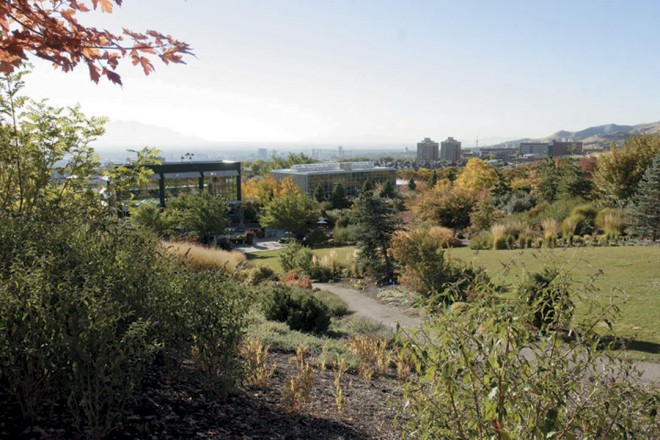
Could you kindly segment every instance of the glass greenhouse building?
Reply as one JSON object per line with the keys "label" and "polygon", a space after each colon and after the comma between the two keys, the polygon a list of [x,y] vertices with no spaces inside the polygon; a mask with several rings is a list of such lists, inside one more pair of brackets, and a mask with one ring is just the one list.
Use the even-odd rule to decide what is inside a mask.
{"label": "glass greenhouse building", "polygon": [[319,163],[299,165],[295,165],[288,169],[271,170],[270,174],[279,181],[290,176],[294,183],[303,194],[313,195],[317,187],[321,187],[325,194],[325,198],[329,198],[335,185],[340,182],[349,196],[357,196],[368,179],[374,184],[383,183],[388,180],[395,184],[396,180],[396,169],[387,167],[377,167],[371,162],[340,162],[338,163]]}

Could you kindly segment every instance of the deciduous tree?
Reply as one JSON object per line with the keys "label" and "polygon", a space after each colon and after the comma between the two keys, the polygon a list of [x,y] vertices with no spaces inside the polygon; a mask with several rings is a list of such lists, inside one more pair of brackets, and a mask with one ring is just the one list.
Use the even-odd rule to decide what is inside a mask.
{"label": "deciduous tree", "polygon": [[594,183],[601,196],[610,202],[622,205],[636,193],[638,184],[646,170],[650,165],[654,157],[660,154],[660,136],[643,135],[629,138],[620,149],[613,145],[609,152],[602,154],[597,161],[597,168],[593,176]]}
{"label": "deciduous tree", "polygon": [[462,171],[456,180],[456,185],[461,188],[473,194],[476,194],[483,190],[490,189],[497,180],[497,176],[493,168],[492,168],[484,161],[478,158],[472,158],[467,162],[466,166]]}
{"label": "deciduous tree", "polygon": [[306,225],[315,221],[319,215],[317,202],[306,195],[295,195],[291,194],[274,198],[264,206],[264,212],[259,218],[260,222],[262,226],[280,229],[294,233],[297,237],[301,237],[304,231]]}
{"label": "deciduous tree", "polygon": [[111,13],[115,5],[120,7],[124,0],[12,0],[0,2],[0,72],[7,74],[13,72],[27,60],[30,54],[53,63],[54,67],[69,72],[81,63],[88,67],[90,78],[97,84],[102,75],[114,83],[121,84],[121,79],[116,70],[122,58],[129,58],[133,65],[139,65],[147,75],[154,69],[152,61],[156,57],[166,64],[173,63],[183,63],[183,56],[192,53],[189,45],[170,36],[153,30],[138,33],[124,28],[121,33],[114,33],[81,23],[80,16],[98,8],[105,13]]}
{"label": "deciduous tree", "polygon": [[23,71],[5,77],[0,83],[0,207],[3,211],[18,214],[30,213],[39,207],[60,208],[85,196],[88,182],[98,167],[98,159],[90,146],[91,142],[104,133],[104,118],[86,118],[78,107],[68,108],[56,108],[20,95],[23,84],[22,77],[27,73]]}

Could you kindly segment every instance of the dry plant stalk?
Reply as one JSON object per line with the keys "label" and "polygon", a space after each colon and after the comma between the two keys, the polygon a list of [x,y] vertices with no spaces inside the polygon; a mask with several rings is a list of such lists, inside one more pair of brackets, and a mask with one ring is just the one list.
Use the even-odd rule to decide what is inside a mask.
{"label": "dry plant stalk", "polygon": [[305,363],[305,359],[308,352],[308,348],[306,345],[302,344],[297,347],[296,352],[296,358],[298,365],[301,370],[303,369]]}
{"label": "dry plant stalk", "polygon": [[350,339],[348,343],[349,351],[354,355],[359,358],[361,362],[358,367],[358,374],[369,381],[376,371],[379,375],[384,375],[390,364],[390,357],[387,351],[387,342],[385,339],[375,338],[368,335],[363,336],[355,336]]}
{"label": "dry plant stalk", "polygon": [[283,399],[286,406],[291,412],[296,412],[301,410],[305,405],[309,404],[314,382],[314,373],[312,367],[307,363],[303,363],[298,374],[289,380],[285,389]]}
{"label": "dry plant stalk", "polygon": [[344,359],[337,357],[337,360],[333,361],[333,365],[335,373],[334,383],[335,389],[335,399],[337,408],[339,412],[343,412],[343,410],[345,403],[345,397],[341,385],[341,380],[347,368]]}
{"label": "dry plant stalk", "polygon": [[414,364],[412,353],[408,349],[402,348],[398,348],[396,354],[396,359],[397,379],[401,381],[406,381],[411,374]]}
{"label": "dry plant stalk", "polygon": [[326,369],[326,364],[328,359],[328,355],[329,351],[327,343],[325,343],[322,348],[322,352],[317,361],[317,365],[318,367],[321,371],[325,371]]}
{"label": "dry plant stalk", "polygon": [[269,381],[273,374],[276,368],[276,364],[269,364],[267,360],[270,346],[264,346],[259,337],[247,337],[241,346],[241,354],[245,361],[246,379],[247,384],[254,387],[262,388],[268,385]]}

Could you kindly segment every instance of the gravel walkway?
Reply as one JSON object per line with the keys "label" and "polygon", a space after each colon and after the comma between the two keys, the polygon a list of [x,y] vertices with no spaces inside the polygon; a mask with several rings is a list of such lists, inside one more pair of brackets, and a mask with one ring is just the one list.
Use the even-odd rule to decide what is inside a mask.
{"label": "gravel walkway", "polygon": [[321,283],[314,283],[313,287],[332,292],[346,301],[350,310],[358,316],[369,318],[393,329],[399,324],[403,328],[412,328],[420,326],[423,321],[418,317],[409,315],[395,308],[389,307],[378,301],[364,294],[358,290],[342,287],[335,284]]}

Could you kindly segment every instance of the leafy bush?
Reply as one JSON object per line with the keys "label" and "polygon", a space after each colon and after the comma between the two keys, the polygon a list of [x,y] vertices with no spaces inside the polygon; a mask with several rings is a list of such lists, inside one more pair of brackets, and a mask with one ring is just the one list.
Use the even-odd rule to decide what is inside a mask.
{"label": "leafy bush", "polygon": [[527,211],[535,206],[537,202],[536,197],[524,192],[518,192],[514,193],[510,193],[497,198],[494,202],[497,208],[510,214],[513,214]]}
{"label": "leafy bush", "polygon": [[541,272],[534,273],[518,286],[518,294],[527,304],[531,308],[533,325],[538,329],[544,332],[561,328],[568,328],[574,311],[574,305],[569,296],[569,280],[556,268],[545,267]]}
{"label": "leafy bush", "polygon": [[292,287],[298,287],[306,289],[311,289],[312,285],[311,278],[305,276],[301,277],[297,271],[292,271],[288,273],[279,277],[279,280],[286,285]]}
{"label": "leafy bush", "polygon": [[354,243],[357,239],[357,226],[353,225],[342,227],[337,224],[333,230],[333,239],[336,244],[350,243]]}
{"label": "leafy bush", "polygon": [[263,310],[267,319],[282,322],[286,322],[291,329],[305,332],[322,333],[326,332],[331,322],[330,311],[328,307],[319,299],[310,294],[302,294],[297,296],[293,296],[288,289],[279,287],[265,297],[263,304]]}
{"label": "leafy bush", "polygon": [[294,241],[286,245],[279,255],[279,260],[282,268],[285,272],[296,271],[309,275],[311,272],[313,253],[309,248],[305,247]]}
{"label": "leafy bush", "polygon": [[449,303],[456,301],[464,300],[467,296],[469,282],[465,283],[470,277],[464,273],[465,268],[460,262],[452,260],[445,255],[442,242],[435,238],[432,229],[420,228],[407,231],[400,231],[395,234],[392,243],[391,252],[392,256],[403,268],[399,279],[402,284],[414,290],[433,303]]}
{"label": "leafy bush", "polygon": [[[658,401],[652,390],[638,384],[639,375],[630,364],[609,358],[605,352],[595,352],[600,338],[594,331],[602,318],[611,318],[614,307],[598,308],[594,318],[584,322],[572,332],[574,339],[566,340],[561,333],[552,329],[543,339],[535,340],[536,330],[528,327],[527,307],[503,307],[492,300],[493,295],[480,295],[480,301],[451,310],[445,310],[427,320],[425,327],[410,334],[399,334],[399,340],[413,355],[417,375],[408,379],[404,397],[407,405],[401,411],[405,435],[423,438],[496,438],[501,439],[526,438],[648,438],[657,436],[656,414]],[[595,293],[585,286],[585,300]]]}
{"label": "leafy bush", "polygon": [[287,320],[287,323],[292,330],[297,330],[305,332],[320,333],[326,332],[331,322],[330,312],[328,308],[322,301],[315,297],[310,295],[303,295],[297,300],[294,308],[292,309],[291,314]]}
{"label": "leafy bush", "polygon": [[270,268],[265,266],[257,265],[257,266],[250,268],[246,271],[247,273],[245,280],[248,284],[253,285],[257,285],[265,282],[270,281],[275,279],[275,272]]}
{"label": "leafy bush", "polygon": [[491,235],[486,232],[482,232],[471,237],[469,241],[469,245],[470,249],[477,250],[489,250],[493,248],[493,239]]}
{"label": "leafy bush", "polygon": [[308,246],[314,246],[319,245],[325,243],[328,239],[324,230],[318,229],[312,229],[307,233],[303,239],[304,243]]}
{"label": "leafy bush", "polygon": [[313,295],[325,304],[328,308],[330,312],[333,317],[339,317],[344,316],[349,314],[349,310],[348,305],[344,300],[335,294],[331,292],[322,290],[313,291]]}
{"label": "leafy bush", "polygon": [[122,420],[156,354],[162,354],[167,364],[176,365],[193,355],[194,364],[202,379],[211,381],[217,391],[225,392],[238,374],[234,359],[249,298],[244,288],[226,280],[222,272],[196,272],[180,266],[162,254],[156,237],[130,223],[104,217],[85,218],[81,215],[60,223],[52,219],[24,221],[21,217],[4,217],[0,224],[0,333],[12,336],[0,339],[0,383],[16,396],[26,417],[33,418],[56,405],[67,408],[74,423],[92,437],[104,437]]}

